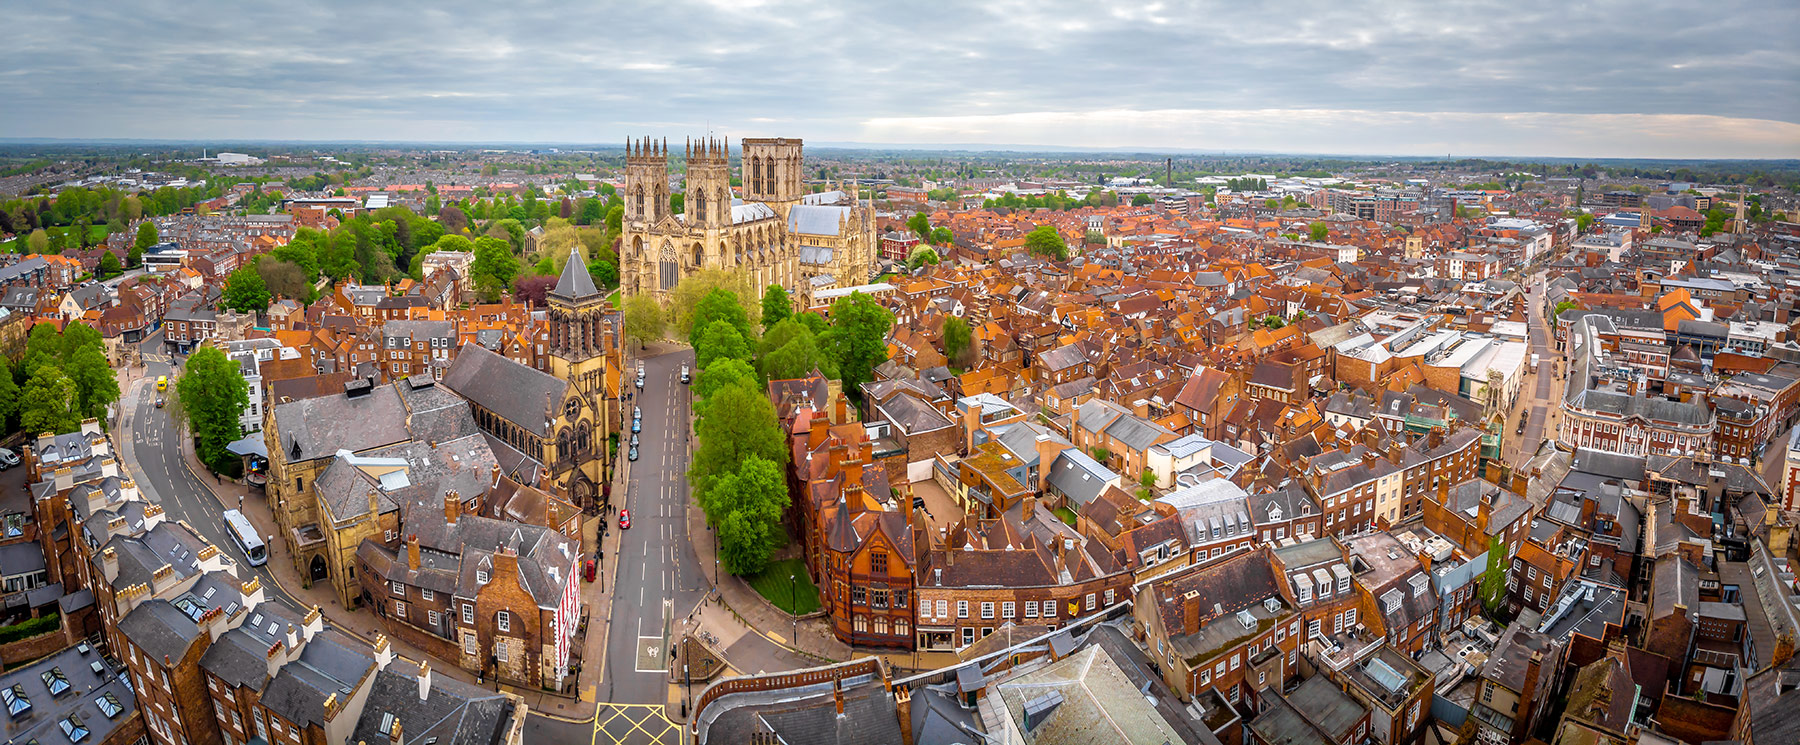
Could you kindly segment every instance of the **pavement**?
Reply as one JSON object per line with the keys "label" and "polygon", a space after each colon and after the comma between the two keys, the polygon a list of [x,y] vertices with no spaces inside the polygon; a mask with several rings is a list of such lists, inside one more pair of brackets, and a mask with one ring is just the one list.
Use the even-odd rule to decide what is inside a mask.
{"label": "pavement", "polygon": [[[1540,355],[1540,364],[1529,372],[1531,379],[1526,382],[1530,392],[1509,414],[1501,440],[1511,444],[1502,447],[1508,461],[1516,465],[1526,462],[1536,451],[1541,442],[1555,433],[1555,426],[1560,420],[1559,394],[1562,381],[1557,379],[1555,371],[1566,367],[1550,342],[1550,333],[1542,306],[1545,274],[1539,271],[1531,274],[1525,283],[1527,291],[1529,353]],[[1529,420],[1523,434],[1515,434],[1516,416],[1521,407],[1530,410]]]}

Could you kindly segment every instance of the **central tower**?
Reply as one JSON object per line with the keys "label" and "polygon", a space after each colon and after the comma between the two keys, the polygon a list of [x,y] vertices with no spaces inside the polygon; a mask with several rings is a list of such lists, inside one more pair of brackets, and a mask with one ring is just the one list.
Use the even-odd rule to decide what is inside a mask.
{"label": "central tower", "polygon": [[798,203],[806,192],[803,182],[802,140],[790,138],[744,138],[742,142],[743,181],[745,202],[765,202],[785,219],[788,207]]}

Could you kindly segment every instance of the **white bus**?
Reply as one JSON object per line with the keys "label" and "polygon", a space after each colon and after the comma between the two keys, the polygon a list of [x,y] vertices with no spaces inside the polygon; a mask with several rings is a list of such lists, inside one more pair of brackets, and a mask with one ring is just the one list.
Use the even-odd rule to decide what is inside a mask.
{"label": "white bus", "polygon": [[222,522],[228,533],[243,552],[250,566],[260,566],[266,564],[267,554],[265,545],[248,519],[237,509],[224,512]]}

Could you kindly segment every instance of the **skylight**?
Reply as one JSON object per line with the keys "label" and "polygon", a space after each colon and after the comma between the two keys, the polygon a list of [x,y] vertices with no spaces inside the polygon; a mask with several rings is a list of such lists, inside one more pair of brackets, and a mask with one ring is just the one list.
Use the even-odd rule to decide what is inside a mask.
{"label": "skylight", "polygon": [[8,688],[0,689],[0,699],[5,705],[10,716],[17,717],[31,708],[30,700],[26,695],[22,685],[16,684]]}
{"label": "skylight", "polygon": [[56,696],[70,689],[71,685],[59,667],[55,667],[41,674],[41,678],[52,696]]}

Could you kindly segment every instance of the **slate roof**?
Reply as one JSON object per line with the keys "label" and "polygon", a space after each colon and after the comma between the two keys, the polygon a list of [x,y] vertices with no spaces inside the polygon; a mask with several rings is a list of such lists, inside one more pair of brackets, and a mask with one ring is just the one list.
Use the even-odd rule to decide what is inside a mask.
{"label": "slate roof", "polygon": [[285,641],[285,630],[289,624],[299,628],[304,620],[279,603],[261,603],[253,610],[243,623],[221,635],[211,644],[200,660],[200,666],[235,687],[249,687],[261,692],[269,680],[267,651],[277,641]]}
{"label": "slate roof", "polygon": [[443,379],[442,384],[473,403],[540,437],[549,436],[547,417],[560,410],[561,403],[567,398],[569,387],[567,383],[543,372],[519,364],[479,346],[464,344]]}
{"label": "slate roof", "polygon": [[118,622],[118,628],[130,641],[153,660],[162,658],[179,659],[186,653],[188,646],[202,632],[194,621],[167,600],[158,598],[140,604]]}
{"label": "slate roof", "polygon": [[283,664],[261,694],[260,703],[287,720],[304,725],[325,725],[325,701],[334,694],[345,699],[376,664],[366,647],[335,629],[322,632],[303,644],[299,656]]}
{"label": "slate roof", "polygon": [[578,251],[572,247],[569,258],[557,283],[550,293],[556,296],[573,300],[582,300],[600,294],[587,270],[586,262],[582,260]]}
{"label": "slate roof", "polygon": [[902,741],[894,697],[880,680],[864,674],[842,680],[844,716],[838,716],[831,683],[723,695],[703,710],[699,741],[721,745],[747,745],[768,740],[752,739],[763,733],[773,733],[781,743],[833,743],[837,745],[888,745]]}
{"label": "slate roof", "polygon": [[[20,688],[31,707],[17,716],[0,715],[0,743],[69,743],[61,723],[73,715],[88,732],[82,743],[105,743],[120,725],[132,719],[136,708],[135,696],[121,669],[115,670],[105,665],[99,652],[90,647],[83,653],[80,646],[70,646],[28,665],[11,669],[0,675],[0,689]],[[48,690],[43,674],[59,670],[71,688],[54,697]],[[104,699],[118,704],[119,708],[109,717],[97,702]],[[97,662],[102,665],[101,672],[95,672],[91,666]]]}
{"label": "slate roof", "polygon": [[277,444],[282,456],[292,463],[330,456],[340,449],[357,452],[409,440],[406,412],[401,396],[391,385],[376,386],[366,395],[353,398],[342,394],[306,399],[279,404],[275,408],[276,429],[284,441]]}
{"label": "slate roof", "polygon": [[[1130,678],[1104,647],[1089,645],[1063,659],[1040,667],[1026,668],[993,686],[1015,730],[1026,734],[1033,745],[1080,745],[1116,743],[1172,743],[1184,740],[1139,689],[1139,683]],[[1048,694],[1060,700],[1041,722],[1026,717],[1027,707],[1042,700]]]}
{"label": "slate roof", "polygon": [[431,674],[427,698],[420,700],[416,669],[401,671],[409,665],[396,663],[376,673],[361,716],[349,741],[355,742],[382,743],[391,739],[381,731],[384,716],[390,716],[398,723],[407,742],[427,743],[435,738],[436,745],[490,745],[498,741],[515,712],[512,705],[503,695],[461,682],[443,674]]}
{"label": "slate roof", "polygon": [[839,235],[840,222],[850,217],[852,208],[843,206],[801,204],[790,207],[788,211],[788,231],[795,234],[829,236]]}

